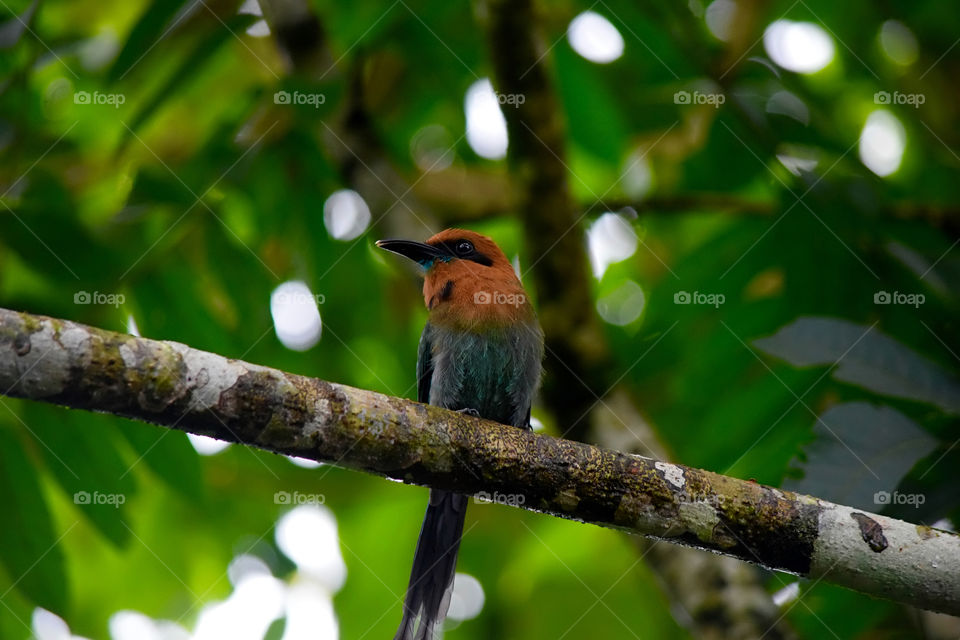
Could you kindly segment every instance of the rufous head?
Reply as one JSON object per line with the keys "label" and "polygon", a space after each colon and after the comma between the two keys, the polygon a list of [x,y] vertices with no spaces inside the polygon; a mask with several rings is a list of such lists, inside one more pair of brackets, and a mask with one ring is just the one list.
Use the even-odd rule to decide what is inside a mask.
{"label": "rufous head", "polygon": [[482,330],[534,320],[532,306],[509,260],[493,240],[476,232],[460,229],[447,229],[431,237],[424,243],[405,240],[381,240],[376,243],[378,247],[404,256],[418,263],[425,271],[423,292],[425,304],[430,312],[430,322],[439,325],[468,330]]}

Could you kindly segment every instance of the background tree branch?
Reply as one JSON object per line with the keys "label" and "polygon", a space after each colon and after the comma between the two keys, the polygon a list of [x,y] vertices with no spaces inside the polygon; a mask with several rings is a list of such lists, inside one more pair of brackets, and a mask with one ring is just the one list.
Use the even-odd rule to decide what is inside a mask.
{"label": "background tree branch", "polygon": [[530,1],[489,0],[480,4],[487,20],[486,31],[494,75],[494,87],[499,94],[525,97],[516,107],[507,109],[505,115],[509,136],[508,160],[512,168],[517,196],[517,213],[523,225],[527,262],[521,267],[532,274],[538,301],[538,313],[545,337],[545,365],[550,374],[545,378],[542,394],[545,402],[562,422],[561,431],[573,439],[586,440],[586,423],[576,419],[586,413],[606,387],[609,358],[609,351],[594,313],[589,288],[585,286],[588,268],[580,214],[570,192],[564,140],[565,130],[560,108],[545,65],[539,63],[545,55],[530,29],[538,20]]}
{"label": "background tree branch", "polygon": [[[530,259],[546,341],[547,374],[542,398],[555,418],[561,435],[662,460],[671,458],[656,433],[643,418],[622,378],[612,385],[612,374],[617,368],[593,305],[583,220],[591,213],[631,206],[627,203],[596,202],[585,208],[575,203],[568,183],[570,171],[566,161],[566,136],[561,106],[550,77],[550,55],[536,30],[539,21],[531,1],[515,3],[492,0],[484,3],[490,54],[494,64],[494,83],[499,93],[523,95],[524,99],[504,112],[511,138],[507,158],[513,168],[514,188],[505,192],[514,195]],[[636,539],[638,553],[657,574],[669,597],[685,615],[677,616],[700,638],[793,638],[792,631],[766,594],[759,571],[719,556],[706,557],[684,548]],[[725,196],[710,197],[711,207]],[[701,580],[684,580],[686,575],[699,575]],[[693,203],[674,203],[680,209]]]}
{"label": "background tree branch", "polygon": [[0,383],[7,395],[115,414],[278,452],[327,462],[408,482],[466,493],[505,496],[525,508],[703,548],[780,570],[829,581],[877,596],[947,613],[960,613],[960,536],[717,474],[506,427],[434,407],[229,359],[177,343],[138,338],[46,317],[0,310]]}

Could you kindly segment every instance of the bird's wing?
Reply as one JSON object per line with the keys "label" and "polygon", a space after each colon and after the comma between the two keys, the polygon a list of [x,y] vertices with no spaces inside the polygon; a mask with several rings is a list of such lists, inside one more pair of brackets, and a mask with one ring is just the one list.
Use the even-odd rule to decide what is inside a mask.
{"label": "bird's wing", "polygon": [[429,403],[430,391],[433,372],[434,368],[432,358],[432,328],[428,321],[424,327],[420,340],[418,349],[417,368],[417,376],[418,402],[425,403]]}

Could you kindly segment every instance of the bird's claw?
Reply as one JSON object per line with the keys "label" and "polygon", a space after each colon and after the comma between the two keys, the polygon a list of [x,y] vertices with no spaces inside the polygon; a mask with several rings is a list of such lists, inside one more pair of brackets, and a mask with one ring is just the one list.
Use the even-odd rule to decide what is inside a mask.
{"label": "bird's claw", "polygon": [[481,417],[479,412],[475,409],[471,408],[462,408],[464,409],[455,410],[459,413],[467,415],[478,418]]}

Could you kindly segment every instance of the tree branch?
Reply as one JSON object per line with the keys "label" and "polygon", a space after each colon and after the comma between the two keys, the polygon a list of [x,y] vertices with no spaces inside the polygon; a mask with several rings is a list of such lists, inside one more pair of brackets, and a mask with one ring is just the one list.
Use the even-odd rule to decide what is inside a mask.
{"label": "tree branch", "polygon": [[871,594],[946,613],[960,614],[960,536],[709,472],[524,431],[427,405],[229,359],[177,343],[144,339],[50,318],[0,309],[0,385],[7,395],[114,414],[273,451],[331,463],[407,482],[469,494],[509,495],[525,508],[714,551],[790,573],[818,578]]}
{"label": "tree branch", "polygon": [[518,216],[524,226],[525,254],[531,262],[523,268],[531,271],[539,302],[538,313],[545,337],[545,367],[551,374],[544,379],[542,394],[558,421],[568,420],[560,427],[574,439],[586,441],[586,430],[578,417],[586,414],[610,383],[609,350],[593,310],[593,303],[588,283],[588,268],[581,214],[570,192],[565,154],[565,128],[561,110],[545,65],[539,64],[547,53],[531,32],[537,20],[531,0],[477,0],[487,20],[486,31],[494,73],[493,84],[499,94],[524,97],[517,105],[504,111],[509,137],[508,160],[516,189]]}
{"label": "tree branch", "polygon": [[[759,637],[769,640],[792,640],[798,636],[784,618],[785,613],[772,599],[764,586],[762,573],[754,566],[723,555],[702,553],[693,548],[659,543],[655,540],[639,536],[631,536],[638,554],[658,577],[662,588],[673,605],[674,617],[700,640],[753,640]],[[602,399],[590,414],[590,432],[598,446],[665,461],[669,460],[667,449],[641,414],[628,390],[621,385]]]}
{"label": "tree branch", "polygon": [[[621,448],[628,433],[632,452],[666,460],[666,450],[631,402],[616,402],[627,394],[622,382],[612,387],[611,373],[617,369],[593,305],[582,222],[599,203],[589,204],[584,212],[573,200],[568,183],[563,115],[549,72],[549,51],[536,29],[538,22],[532,1],[478,0],[486,25],[494,71],[494,84],[502,94],[521,94],[525,99],[504,110],[509,132],[509,158],[516,199],[534,275],[545,339],[547,374],[542,396],[565,437]],[[671,601],[690,616],[679,619],[696,637],[735,640],[765,636],[772,640],[793,638],[793,633],[765,591],[759,571],[741,565],[739,573],[730,570],[731,559],[699,554],[689,549],[671,545],[657,545],[638,538],[639,555],[656,571]],[[613,421],[603,419],[614,401],[620,406]],[[739,588],[731,588],[730,574],[740,575]],[[697,575],[699,580],[679,580],[684,575]]]}

